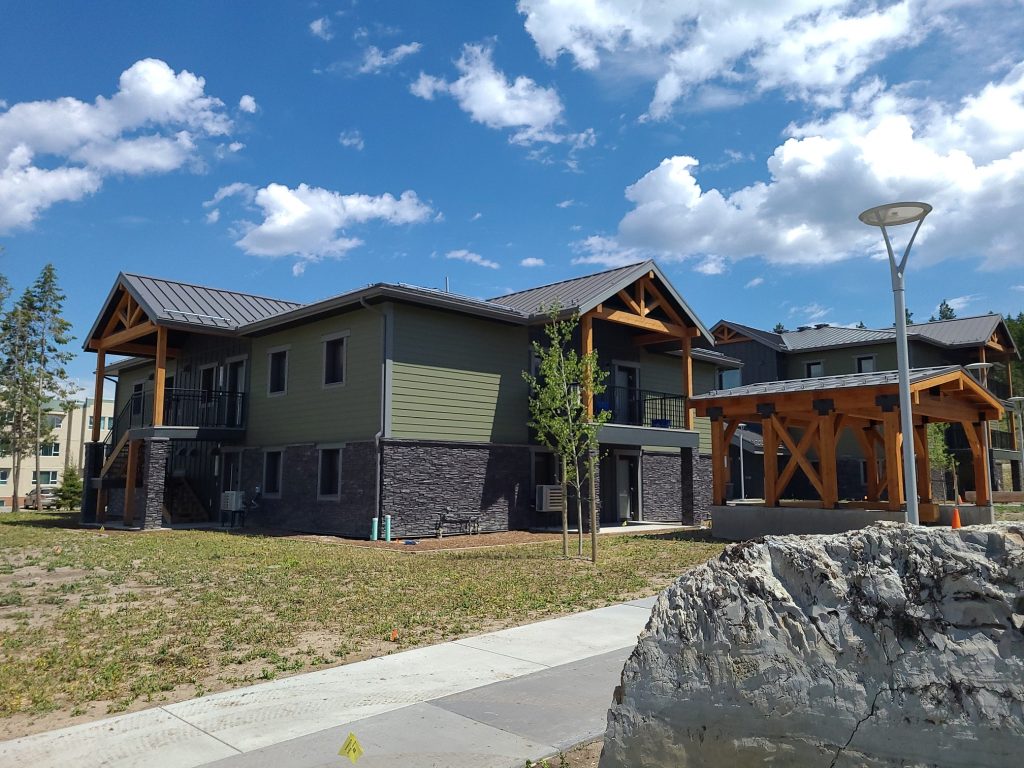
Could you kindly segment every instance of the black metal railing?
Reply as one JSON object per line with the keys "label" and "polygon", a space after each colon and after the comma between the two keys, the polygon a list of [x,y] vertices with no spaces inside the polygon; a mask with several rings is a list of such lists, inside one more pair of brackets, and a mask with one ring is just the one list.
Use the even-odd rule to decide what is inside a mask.
{"label": "black metal railing", "polygon": [[[222,428],[245,428],[247,415],[247,399],[245,393],[231,391],[169,388],[165,390],[163,416],[163,426]],[[152,391],[134,392],[114,420],[114,424],[106,440],[112,449],[128,429],[153,426],[153,395]]]}
{"label": "black metal railing", "polygon": [[991,447],[995,449],[1010,450],[1014,450],[1014,444],[1013,436],[1011,432],[1001,430],[995,427],[991,431]]}
{"label": "black metal railing", "polygon": [[685,429],[685,397],[681,395],[626,387],[607,387],[605,392],[594,398],[595,412],[607,411],[611,414],[609,423],[649,427]]}
{"label": "black metal railing", "polygon": [[1008,399],[1012,394],[1008,382],[993,378],[990,377],[987,382],[986,387],[992,394],[1001,399],[1004,400]]}

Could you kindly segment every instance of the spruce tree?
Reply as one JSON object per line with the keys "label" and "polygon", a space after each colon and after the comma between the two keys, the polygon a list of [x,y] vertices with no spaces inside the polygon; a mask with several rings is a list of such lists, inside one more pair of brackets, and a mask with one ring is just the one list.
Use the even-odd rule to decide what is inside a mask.
{"label": "spruce tree", "polygon": [[944,298],[938,308],[938,320],[948,320],[957,318],[954,310]]}
{"label": "spruce tree", "polygon": [[3,423],[0,427],[0,446],[4,452],[12,457],[12,511],[19,511],[19,490],[23,457],[37,450],[38,444],[35,433],[35,415],[38,410],[38,389],[31,362],[33,339],[31,324],[31,294],[27,290],[16,303],[5,311],[0,319],[0,402],[4,411]]}

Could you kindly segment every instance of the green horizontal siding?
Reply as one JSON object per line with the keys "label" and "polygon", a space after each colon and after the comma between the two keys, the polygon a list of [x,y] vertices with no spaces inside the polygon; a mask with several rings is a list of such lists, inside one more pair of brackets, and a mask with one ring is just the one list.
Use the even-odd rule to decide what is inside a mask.
{"label": "green horizontal siding", "polygon": [[[337,442],[371,439],[380,428],[382,320],[377,313],[362,309],[253,339],[252,370],[247,442],[256,446],[279,445],[307,442]],[[323,336],[348,330],[346,357],[346,381],[344,386],[323,388]],[[288,356],[287,393],[280,396],[267,396],[268,349],[290,345]]]}
{"label": "green horizontal siding", "polygon": [[400,438],[507,443],[525,443],[527,439],[528,389],[521,375],[530,360],[527,329],[418,307],[396,305],[395,316],[391,411],[392,436]]}

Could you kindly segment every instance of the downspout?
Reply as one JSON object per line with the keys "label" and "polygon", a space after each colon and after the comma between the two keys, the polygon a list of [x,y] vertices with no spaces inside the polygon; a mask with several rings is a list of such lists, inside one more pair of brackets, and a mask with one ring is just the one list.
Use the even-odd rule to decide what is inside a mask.
{"label": "downspout", "polygon": [[359,301],[363,308],[381,316],[381,373],[380,377],[381,385],[379,429],[374,436],[375,450],[375,486],[374,490],[376,515],[378,522],[378,530],[383,532],[383,495],[382,491],[383,481],[382,467],[383,463],[383,446],[382,439],[386,431],[386,415],[387,379],[388,341],[387,313],[369,305],[364,296],[360,297]]}

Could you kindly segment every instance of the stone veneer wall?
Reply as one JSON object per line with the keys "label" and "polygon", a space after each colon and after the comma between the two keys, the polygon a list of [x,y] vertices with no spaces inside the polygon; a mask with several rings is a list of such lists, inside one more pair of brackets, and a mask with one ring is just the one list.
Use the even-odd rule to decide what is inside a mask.
{"label": "stone veneer wall", "polygon": [[396,537],[435,535],[438,516],[449,505],[456,514],[479,514],[482,531],[499,531],[528,527],[531,496],[531,455],[529,447],[470,443],[392,440],[383,442],[383,513],[392,515],[392,534]]}
{"label": "stone veneer wall", "polygon": [[682,471],[683,463],[680,453],[645,453],[641,457],[642,512],[644,521],[670,522],[679,523],[683,517],[683,493],[684,479]]}
{"label": "stone veneer wall", "polygon": [[682,477],[689,478],[689,482],[683,482],[683,506],[682,523],[688,525],[699,525],[710,519],[710,510],[712,498],[712,457],[701,455],[690,449],[681,449]]}
{"label": "stone veneer wall", "polygon": [[[134,517],[128,524],[137,524],[143,528],[160,528],[163,524],[162,516],[167,462],[170,450],[170,441],[165,438],[146,438],[143,443],[139,456],[136,478]],[[110,522],[119,522],[123,520],[125,506],[126,488],[123,486],[107,488],[107,511],[106,520]]]}
{"label": "stone veneer wall", "polygon": [[[280,498],[261,497],[257,508],[249,513],[245,524],[362,538],[368,538],[371,530],[371,520],[375,515],[376,445],[371,441],[347,443],[342,447],[340,499],[336,500],[318,500],[317,495],[318,471],[318,450],[315,444],[290,445],[283,448],[281,492]],[[262,449],[244,449],[241,461],[241,489],[249,498],[257,487],[263,487],[264,453]]]}

